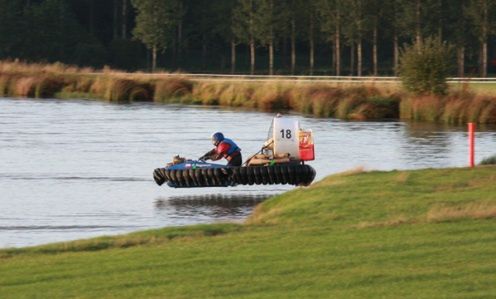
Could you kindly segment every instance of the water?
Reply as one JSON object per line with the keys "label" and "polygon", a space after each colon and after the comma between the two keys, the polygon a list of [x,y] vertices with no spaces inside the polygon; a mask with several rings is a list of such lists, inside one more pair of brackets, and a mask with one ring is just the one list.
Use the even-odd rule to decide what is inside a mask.
{"label": "water", "polygon": [[[270,196],[293,188],[288,186],[243,186],[226,188],[173,189],[155,184],[152,178],[152,169],[162,166],[176,154],[196,159],[210,149],[209,135],[215,131],[222,131],[237,141],[243,150],[244,157],[259,150],[266,137],[273,114],[206,108],[147,104],[117,105],[87,101],[77,101],[0,99],[0,240],[0,248],[32,245],[127,232],[156,227],[225,221],[242,221],[252,210],[255,205]],[[336,120],[299,117],[303,127],[314,129],[317,160],[310,164],[317,169],[317,180],[329,174],[357,167],[380,170],[456,166],[465,166],[467,162],[467,138],[464,127],[446,127],[429,124],[412,124],[400,122],[348,122]],[[494,128],[486,128],[477,134],[477,154],[479,159],[495,153],[496,135]]]}

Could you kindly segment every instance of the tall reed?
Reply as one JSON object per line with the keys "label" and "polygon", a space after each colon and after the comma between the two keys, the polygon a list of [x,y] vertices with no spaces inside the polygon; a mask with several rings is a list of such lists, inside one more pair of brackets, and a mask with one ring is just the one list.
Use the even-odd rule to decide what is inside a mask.
{"label": "tall reed", "polygon": [[462,124],[467,122],[492,123],[496,123],[496,97],[474,93],[466,90],[454,91],[445,96],[435,96],[431,95],[415,96],[408,96],[402,99],[400,105],[401,118],[422,121],[440,122],[452,124]]}
{"label": "tall reed", "polygon": [[477,94],[466,88],[455,90],[443,96],[424,95],[420,96],[413,96],[394,88],[372,85],[313,83],[295,81],[290,83],[279,81],[274,82],[201,80],[196,80],[181,74],[157,74],[125,73],[107,68],[97,71],[87,68],[83,69],[58,63],[52,64],[29,64],[13,61],[0,61],[0,96],[31,97],[43,98],[60,97],[68,98],[75,97],[97,98],[118,103],[126,103],[134,101],[152,101],[166,103],[179,103],[241,107],[266,111],[284,111],[289,110],[318,117],[332,117],[354,120],[368,120],[394,118],[455,124],[471,121],[482,123],[496,123],[496,96],[492,95]]}
{"label": "tall reed", "polygon": [[184,99],[190,97],[193,89],[193,84],[189,79],[179,77],[177,78],[172,78],[163,79],[155,81],[154,101],[159,102],[167,103],[176,102],[181,102],[181,99]]}

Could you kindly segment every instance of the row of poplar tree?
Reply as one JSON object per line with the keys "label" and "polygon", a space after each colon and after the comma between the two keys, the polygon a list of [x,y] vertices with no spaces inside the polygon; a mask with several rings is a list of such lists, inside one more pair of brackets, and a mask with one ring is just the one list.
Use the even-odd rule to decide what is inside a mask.
{"label": "row of poplar tree", "polygon": [[467,72],[485,77],[493,65],[496,24],[496,0],[105,0],[0,0],[0,58],[17,58],[29,61],[56,61],[95,66],[108,65],[124,69],[165,68],[170,70],[266,73],[322,73],[336,75],[370,75],[393,74],[398,64],[402,45],[421,42],[428,37],[435,37],[452,45],[454,73],[462,77]]}

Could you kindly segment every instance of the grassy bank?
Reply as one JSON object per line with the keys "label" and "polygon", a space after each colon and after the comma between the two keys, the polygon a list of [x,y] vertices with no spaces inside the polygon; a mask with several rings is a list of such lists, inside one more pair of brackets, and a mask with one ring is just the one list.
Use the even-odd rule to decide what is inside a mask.
{"label": "grassy bank", "polygon": [[254,298],[435,298],[494,297],[496,293],[496,239],[494,233],[496,226],[496,168],[488,166],[475,169],[458,169],[374,172],[365,173],[358,171],[331,176],[309,188],[295,190],[269,200],[259,206],[245,225],[223,224],[154,230],[115,237],[109,237],[30,248],[0,251],[0,298],[47,297],[107,297],[124,298],[147,297],[184,298],[233,297]]}
{"label": "grassy bank", "polygon": [[152,101],[164,103],[176,103],[249,108],[267,111],[281,111],[290,110],[319,117],[333,117],[353,120],[402,119],[454,123],[463,123],[470,121],[481,123],[496,123],[496,97],[487,92],[469,91],[468,85],[456,86],[450,94],[442,97],[426,96],[412,96],[402,91],[398,86],[385,84],[327,83],[318,82],[312,83],[298,81],[290,82],[281,80],[261,81],[240,81],[211,79],[201,80],[182,75],[130,73],[122,73],[105,69],[99,72],[89,69],[79,69],[59,64],[47,65],[10,62],[0,62],[0,96],[47,98],[91,98],[120,103],[126,103],[136,101]]}

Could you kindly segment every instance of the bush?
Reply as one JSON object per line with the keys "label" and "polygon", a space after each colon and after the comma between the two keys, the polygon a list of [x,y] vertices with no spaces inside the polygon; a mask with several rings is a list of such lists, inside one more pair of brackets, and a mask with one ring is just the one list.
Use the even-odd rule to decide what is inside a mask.
{"label": "bush", "polygon": [[491,156],[482,160],[480,163],[480,165],[496,165],[496,155],[492,155],[494,156]]}
{"label": "bush", "polygon": [[415,44],[404,48],[401,52],[400,59],[400,63],[398,71],[402,82],[406,89],[417,94],[430,94],[443,95],[447,93],[448,87],[446,80],[451,70],[450,59],[452,47],[436,38],[427,38],[422,44]]}

